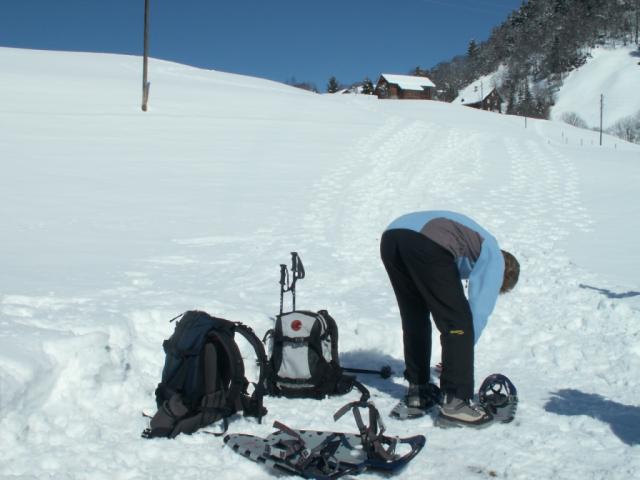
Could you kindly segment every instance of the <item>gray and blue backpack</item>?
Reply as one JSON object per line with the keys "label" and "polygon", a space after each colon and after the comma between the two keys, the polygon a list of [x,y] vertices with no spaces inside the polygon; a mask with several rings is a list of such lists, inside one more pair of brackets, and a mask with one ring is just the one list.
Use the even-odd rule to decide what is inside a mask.
{"label": "gray and blue backpack", "polygon": [[[164,341],[165,361],[161,380],[155,392],[158,411],[151,417],[150,426],[142,434],[144,438],[165,437],[173,438],[182,433],[190,433],[219,421],[223,422],[223,433],[227,430],[227,418],[238,412],[260,419],[267,413],[263,405],[268,365],[263,345],[251,328],[241,323],[215,317],[201,311],[188,311],[181,316],[171,337]],[[244,337],[255,351],[259,370],[258,380],[253,383],[253,392],[249,393],[250,382],[246,378],[243,358],[234,337],[236,333]]]}

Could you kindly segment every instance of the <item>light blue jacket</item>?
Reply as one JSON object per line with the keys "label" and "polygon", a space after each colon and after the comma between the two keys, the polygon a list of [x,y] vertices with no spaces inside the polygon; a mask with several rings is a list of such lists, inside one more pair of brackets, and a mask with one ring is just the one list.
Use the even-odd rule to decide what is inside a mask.
{"label": "light blue jacket", "polygon": [[468,279],[468,299],[472,313],[476,343],[487,323],[488,319],[494,308],[503,281],[504,269],[504,260],[497,241],[492,235],[470,218],[458,213],[447,211],[424,211],[412,213],[399,217],[388,226],[386,230],[397,229],[408,229],[421,233],[426,224],[437,218],[444,218],[460,224],[476,232],[482,237],[481,249],[476,259],[469,256],[458,256],[455,260],[462,279]]}

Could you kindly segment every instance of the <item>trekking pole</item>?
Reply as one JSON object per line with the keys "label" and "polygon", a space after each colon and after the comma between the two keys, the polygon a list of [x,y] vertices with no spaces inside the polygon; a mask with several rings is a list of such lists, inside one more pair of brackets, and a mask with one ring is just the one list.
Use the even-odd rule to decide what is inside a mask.
{"label": "trekking pole", "polygon": [[305,276],[305,272],[303,264],[297,252],[291,252],[292,260],[292,264],[291,268],[293,279],[291,285],[289,289],[292,293],[293,310],[295,310],[295,303],[296,299],[295,292],[295,286],[298,279],[303,279]]}
{"label": "trekking pole", "polygon": [[390,366],[386,365],[388,366],[384,366],[379,370],[375,370],[355,368],[350,368],[342,367],[345,372],[357,373],[370,374],[380,375],[384,379],[389,378],[393,373]]}
{"label": "trekking pole", "polygon": [[[283,312],[283,298],[285,291],[287,291],[289,287],[288,273],[287,266],[281,263],[280,268],[280,316]],[[288,287],[285,289],[285,285]]]}

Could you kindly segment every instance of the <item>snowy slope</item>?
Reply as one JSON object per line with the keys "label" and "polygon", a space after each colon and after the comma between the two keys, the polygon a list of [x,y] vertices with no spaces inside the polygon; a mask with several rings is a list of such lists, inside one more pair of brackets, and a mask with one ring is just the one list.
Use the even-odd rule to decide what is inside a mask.
{"label": "snowy slope", "polygon": [[[154,409],[153,393],[163,364],[162,340],[173,331],[168,320],[186,309],[197,308],[249,324],[262,335],[278,308],[278,267],[296,249],[305,263],[307,277],[298,284],[298,306],[311,309],[327,308],[340,324],[343,364],[369,368],[389,364],[398,372],[403,370],[401,335],[397,307],[377,252],[381,231],[395,216],[417,209],[450,209],[467,213],[493,232],[503,247],[516,253],[522,264],[521,284],[500,301],[476,349],[476,383],[495,371],[508,375],[518,385],[521,401],[517,422],[481,431],[439,430],[429,418],[409,422],[387,421],[388,433],[402,435],[426,434],[428,447],[403,471],[402,478],[635,478],[640,472],[640,388],[636,382],[640,363],[639,206],[635,200],[640,169],[640,148],[611,138],[598,148],[588,132],[556,123],[521,119],[426,101],[373,101],[352,95],[321,96],[266,81],[152,60],[150,112],[140,112],[140,58],[121,56],[0,49],[0,353],[0,478],[110,479],[271,477],[269,472],[223,447],[220,439],[207,435],[179,436],[175,441],[139,439],[147,423],[139,412]],[[229,431],[267,435],[275,418],[298,428],[333,429],[332,413],[357,395],[320,401],[267,399],[269,414],[262,425],[238,417]],[[380,410],[387,413],[405,390],[402,377],[387,381],[364,378]],[[355,425],[345,417],[337,428],[354,432]]]}
{"label": "snowy slope", "polygon": [[638,90],[640,83],[640,51],[634,46],[614,48],[597,48],[591,51],[591,57],[586,64],[570,73],[563,83],[551,113],[553,119],[560,119],[564,113],[577,113],[592,129],[600,126],[600,105],[601,95],[604,95],[603,128],[609,128],[622,118],[637,114],[640,110],[640,97]]}

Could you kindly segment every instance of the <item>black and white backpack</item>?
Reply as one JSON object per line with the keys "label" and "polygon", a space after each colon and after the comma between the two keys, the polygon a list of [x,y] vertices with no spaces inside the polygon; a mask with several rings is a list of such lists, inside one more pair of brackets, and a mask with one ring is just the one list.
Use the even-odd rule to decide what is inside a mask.
{"label": "black and white backpack", "polygon": [[[268,365],[263,345],[251,328],[241,323],[215,317],[201,311],[188,311],[181,316],[171,337],[164,341],[165,361],[161,380],[155,392],[158,411],[151,417],[150,426],[141,435],[146,438],[164,437],[173,438],[182,433],[192,433],[215,422],[222,421],[226,432],[228,417],[238,412],[260,419],[267,412],[263,405]],[[250,382],[246,379],[244,362],[239,347],[235,340],[235,333],[243,336],[256,352],[259,378],[253,385],[253,392],[249,393]]]}
{"label": "black and white backpack", "polygon": [[303,397],[322,398],[328,395],[346,393],[352,389],[355,377],[344,374],[340,366],[338,354],[338,333],[336,323],[325,309],[316,313],[309,311],[295,310],[277,316],[274,328],[267,333],[270,356],[269,361],[272,374],[270,393],[287,397]]}
{"label": "black and white backpack", "polygon": [[[264,340],[268,345],[270,374],[268,389],[270,394],[292,398],[323,398],[328,395],[348,393],[355,386],[364,394],[366,390],[353,376],[345,374],[340,364],[338,346],[338,328],[335,321],[325,309],[315,312],[295,309],[295,284],[298,279],[304,278],[304,268],[300,259],[296,252],[292,252],[292,267],[293,281],[289,284],[287,265],[281,265],[281,273],[280,314],[276,316],[275,327],[267,332]],[[293,310],[283,314],[283,296],[284,292],[292,292]]]}

